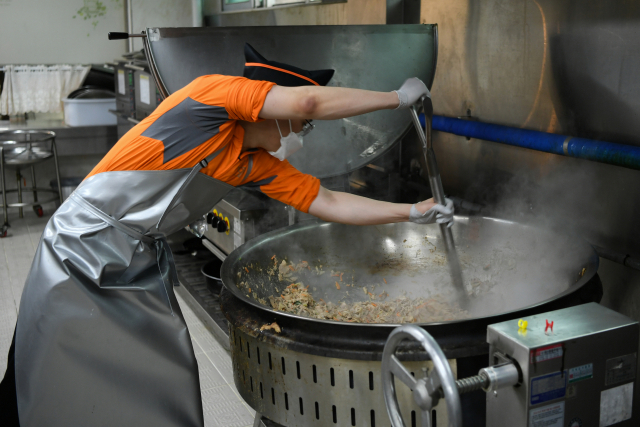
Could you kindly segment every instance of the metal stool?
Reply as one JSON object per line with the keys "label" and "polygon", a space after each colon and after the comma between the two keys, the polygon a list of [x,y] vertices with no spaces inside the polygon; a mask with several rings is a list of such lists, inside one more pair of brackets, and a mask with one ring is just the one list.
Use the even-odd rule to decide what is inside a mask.
{"label": "metal stool", "polygon": [[[23,208],[31,206],[40,218],[44,213],[40,204],[58,200],[63,203],[55,138],[55,133],[51,131],[33,130],[10,130],[8,131],[0,131],[0,176],[2,195],[2,205],[4,216],[4,223],[0,231],[0,238],[6,237],[9,225],[8,218],[8,208],[19,208],[19,218],[23,218]],[[36,187],[35,165],[53,157],[56,176],[58,184],[58,190]],[[24,203],[22,199],[22,183],[23,177],[20,172],[23,167],[30,167],[31,171],[33,199],[35,200],[31,203]],[[17,189],[6,190],[5,171],[6,167],[16,168]],[[18,192],[18,203],[7,203],[7,192]],[[57,194],[46,200],[38,200],[38,191]]]}

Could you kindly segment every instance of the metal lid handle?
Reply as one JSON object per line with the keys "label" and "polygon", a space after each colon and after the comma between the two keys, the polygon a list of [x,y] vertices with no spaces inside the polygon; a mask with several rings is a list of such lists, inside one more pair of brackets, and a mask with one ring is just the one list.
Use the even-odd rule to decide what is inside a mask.
{"label": "metal lid handle", "polygon": [[123,40],[127,39],[131,37],[146,37],[146,34],[131,34],[124,32],[109,32],[108,35],[108,39],[111,40]]}

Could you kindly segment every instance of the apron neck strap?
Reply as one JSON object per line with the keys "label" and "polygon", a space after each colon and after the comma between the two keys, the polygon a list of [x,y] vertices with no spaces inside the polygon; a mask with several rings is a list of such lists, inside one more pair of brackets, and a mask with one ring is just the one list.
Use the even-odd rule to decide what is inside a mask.
{"label": "apron neck strap", "polygon": [[208,164],[211,161],[227,148],[224,146],[196,164],[191,170],[176,193],[167,207],[163,213],[156,226],[156,229],[159,230],[164,220],[169,212],[173,209],[176,202],[185,189],[200,171],[200,170],[205,168]]}

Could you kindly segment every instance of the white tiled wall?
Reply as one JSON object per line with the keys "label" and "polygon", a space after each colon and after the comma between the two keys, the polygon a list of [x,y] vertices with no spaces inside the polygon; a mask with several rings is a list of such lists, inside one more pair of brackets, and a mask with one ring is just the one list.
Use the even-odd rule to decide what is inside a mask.
{"label": "white tiled wall", "polygon": [[[255,413],[238,394],[233,381],[230,355],[216,340],[185,302],[178,296],[191,336],[199,367],[205,422],[206,427],[238,427],[253,426]],[[10,224],[9,235],[5,238],[0,239],[0,374],[6,369],[7,357],[15,326],[23,286],[29,271],[38,242],[49,217],[38,218],[30,209],[25,209],[24,219],[18,219],[17,210],[10,211]]]}

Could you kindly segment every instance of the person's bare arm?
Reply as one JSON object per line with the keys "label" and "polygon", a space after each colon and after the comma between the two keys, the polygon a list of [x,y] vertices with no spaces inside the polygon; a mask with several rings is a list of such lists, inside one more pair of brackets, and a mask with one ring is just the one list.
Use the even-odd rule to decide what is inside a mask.
{"label": "person's bare arm", "polygon": [[288,87],[279,86],[274,86],[268,93],[259,117],[265,119],[310,119],[329,120],[355,116],[383,109],[393,109],[399,106],[399,96],[394,92],[380,92],[347,88],[316,86]]}
{"label": "person's bare arm", "polygon": [[[409,221],[410,210],[412,205],[408,204],[400,204],[378,201],[347,193],[330,191],[320,186],[319,194],[309,208],[309,213],[323,220],[328,221],[354,225],[374,225]],[[417,204],[416,207],[421,213],[426,211],[435,205],[432,199]]]}

